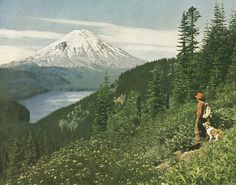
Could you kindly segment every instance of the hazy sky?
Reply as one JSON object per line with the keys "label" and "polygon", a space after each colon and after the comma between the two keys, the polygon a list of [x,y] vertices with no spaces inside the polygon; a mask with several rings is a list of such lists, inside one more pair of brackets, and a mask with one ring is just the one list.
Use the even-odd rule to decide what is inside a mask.
{"label": "hazy sky", "polygon": [[[86,29],[91,31],[98,35],[98,36],[112,45],[117,46],[138,57],[150,60],[166,57],[176,56],[177,35],[179,23],[183,12],[193,5],[199,10],[202,16],[199,21],[199,25],[202,33],[207,21],[211,19],[213,15],[213,11],[216,0],[0,0],[0,63],[6,63],[16,59],[32,55],[36,51],[44,47],[73,30],[80,29]],[[236,0],[223,0],[226,16],[229,17],[232,10],[236,10]]]}

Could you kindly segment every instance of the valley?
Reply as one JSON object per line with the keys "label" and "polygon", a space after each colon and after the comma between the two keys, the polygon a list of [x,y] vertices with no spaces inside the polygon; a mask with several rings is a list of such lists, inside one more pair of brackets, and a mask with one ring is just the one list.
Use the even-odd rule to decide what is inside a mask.
{"label": "valley", "polygon": [[45,93],[41,94],[28,98],[19,100],[18,102],[26,107],[30,112],[30,123],[34,123],[53,112],[54,111],[63,107],[65,107],[72,104],[93,93],[93,91],[78,91],[80,92],[74,91],[65,92],[63,91],[52,91]]}

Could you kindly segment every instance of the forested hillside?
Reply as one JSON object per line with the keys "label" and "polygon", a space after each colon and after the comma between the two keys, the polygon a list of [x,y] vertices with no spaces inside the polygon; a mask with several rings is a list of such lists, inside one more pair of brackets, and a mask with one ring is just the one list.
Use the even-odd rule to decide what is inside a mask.
{"label": "forested hillside", "polygon": [[6,97],[0,97],[0,183],[1,185],[2,180],[5,176],[9,158],[8,159],[11,144],[12,144],[15,137],[20,137],[24,136],[24,131],[29,125],[29,117],[30,115],[28,110],[23,106],[19,104],[13,100]]}
{"label": "forested hillside", "polygon": [[[12,184],[58,184],[68,182],[68,184],[160,184],[164,182],[172,184],[186,184],[200,182],[197,184],[221,184],[222,180],[228,179],[223,182],[235,182],[235,167],[233,162],[235,153],[234,138],[235,126],[231,128],[236,120],[235,115],[236,108],[235,103],[236,94],[235,91],[235,85],[227,88],[224,92],[217,93],[217,96],[221,96],[225,97],[220,100],[212,99],[209,101],[214,109],[214,126],[219,127],[225,131],[226,137],[221,141],[211,144],[213,145],[205,144],[203,151],[198,154],[191,160],[186,163],[183,161],[178,164],[178,160],[174,157],[173,153],[177,151],[188,151],[193,141],[194,103],[189,103],[177,108],[171,108],[167,111],[158,114],[154,122],[142,117],[139,127],[132,124],[135,117],[135,111],[134,94],[129,98],[121,111],[109,118],[107,130],[102,133],[95,135],[88,140],[78,140],[56,152],[51,157],[41,159],[32,167],[26,167],[20,176],[11,180]],[[167,171],[157,167],[167,159],[171,159],[171,168]],[[125,114],[127,117],[123,122]],[[227,95],[231,95],[229,99]],[[132,109],[132,114],[129,114]]]}
{"label": "forested hillside", "polygon": [[[104,82],[99,91],[75,104],[55,112],[39,122],[28,130],[29,134],[30,147],[21,151],[31,153],[27,158],[16,155],[19,148],[16,143],[11,146],[12,150],[9,159],[7,171],[7,184],[15,184],[106,184],[206,184],[236,184],[234,157],[236,152],[234,139],[236,116],[235,118],[236,106],[236,13],[232,13],[231,20],[225,20],[223,5],[216,4],[213,18],[206,31],[202,43],[198,42],[199,29],[197,23],[201,16],[196,8],[191,7],[183,13],[179,30],[179,53],[176,59],[164,59],[143,65],[122,74],[118,81],[110,85],[108,75],[104,77]],[[179,161],[174,154],[177,150],[181,153],[191,150],[194,143],[194,129],[196,104],[194,97],[199,91],[204,92],[206,99],[213,111],[213,116],[210,121],[214,127],[222,129],[225,133],[225,137],[221,141],[216,141],[211,144],[203,137],[203,146],[200,150],[196,150],[193,156],[188,160]],[[168,160],[168,168],[159,167]]]}
{"label": "forested hillside", "polygon": [[16,99],[28,97],[37,94],[49,91],[51,90],[60,89],[66,88],[70,86],[70,82],[61,76],[51,70],[45,68],[41,68],[29,65],[19,68],[0,68],[0,95],[5,96],[7,96]]}

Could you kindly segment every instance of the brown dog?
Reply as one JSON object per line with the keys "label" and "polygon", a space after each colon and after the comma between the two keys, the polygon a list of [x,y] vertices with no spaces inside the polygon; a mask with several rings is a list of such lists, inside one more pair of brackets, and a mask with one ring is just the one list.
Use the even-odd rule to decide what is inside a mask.
{"label": "brown dog", "polygon": [[224,134],[224,132],[219,129],[213,128],[215,127],[210,126],[210,122],[208,121],[204,123],[203,122],[203,126],[206,128],[207,134],[208,134],[210,138],[209,141],[218,140],[220,139],[218,138],[222,138]]}

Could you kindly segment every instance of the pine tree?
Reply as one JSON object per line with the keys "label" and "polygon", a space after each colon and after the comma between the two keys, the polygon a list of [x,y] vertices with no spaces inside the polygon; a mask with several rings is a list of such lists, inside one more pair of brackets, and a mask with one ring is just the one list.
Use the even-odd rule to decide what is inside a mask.
{"label": "pine tree", "polygon": [[15,138],[12,146],[11,147],[9,151],[9,160],[8,167],[6,173],[7,179],[13,179],[17,177],[17,174],[18,176],[20,172],[22,167],[22,162],[24,158],[22,147],[22,146],[19,141],[19,140]]}
{"label": "pine tree", "polygon": [[204,35],[202,43],[202,46],[199,58],[198,73],[197,79],[200,85],[199,89],[206,89],[206,88],[208,85],[210,77],[211,65],[211,61],[209,53],[210,49],[210,47],[208,43],[209,36],[210,34],[210,30],[209,23],[207,23],[204,31]]}
{"label": "pine tree", "polygon": [[161,84],[162,71],[156,67],[151,71],[152,75],[152,79],[149,83],[148,92],[147,102],[147,106],[149,110],[151,117],[154,119],[156,115],[159,111],[164,109],[165,107],[165,102],[166,102],[164,89],[162,85]]}
{"label": "pine tree", "polygon": [[26,145],[25,152],[25,164],[27,165],[31,165],[35,163],[36,161],[36,150],[32,136],[32,135],[30,132],[29,135]]}
{"label": "pine tree", "polygon": [[187,40],[188,42],[188,35],[189,35],[188,31],[189,29],[188,28],[189,24],[187,14],[188,13],[184,12],[183,13],[180,26],[179,29],[179,41],[177,42],[180,44],[176,47],[180,47],[179,52],[177,56],[177,62],[174,66],[174,74],[172,96],[174,100],[175,104],[178,104],[184,101],[182,100],[185,99],[186,95],[187,94],[183,94],[183,90],[181,89],[187,89],[182,87],[186,87],[186,82],[185,84],[183,73],[184,75],[184,70],[188,69],[187,68],[187,64],[190,58],[187,46],[188,45]]}
{"label": "pine tree", "polygon": [[199,70],[198,71],[199,64],[199,60],[197,52],[199,51],[197,51],[199,48],[199,43],[197,39],[199,35],[199,29],[197,26],[197,22],[200,17],[201,17],[199,11],[193,6],[188,9],[187,16],[189,20],[189,28],[188,33],[189,31],[188,44],[189,42],[188,47],[190,55],[190,60],[188,64],[187,70],[187,74],[189,78],[188,84],[189,88],[188,98],[191,98],[195,90],[196,92],[196,89],[199,89],[199,82],[197,81]]}
{"label": "pine tree", "polygon": [[[203,38],[202,43],[204,47],[206,45],[209,38],[210,32],[210,26],[208,20],[205,26]],[[201,49],[203,49],[202,47]]]}
{"label": "pine tree", "polygon": [[232,61],[230,66],[229,69],[227,77],[227,81],[233,83],[231,82],[236,83],[236,45],[235,45],[232,57],[231,56]]}
{"label": "pine tree", "polygon": [[174,58],[170,59],[163,59],[161,63],[160,61],[161,73],[161,86],[163,87],[164,95],[164,105],[167,110],[170,106],[170,99],[172,87],[171,85],[173,77],[173,71],[174,61],[176,61],[176,59],[172,59]]}
{"label": "pine tree", "polygon": [[189,24],[188,22],[187,15],[184,11],[182,16],[181,23],[181,24],[179,28],[179,43],[178,41],[179,45],[177,47],[181,49],[179,49],[178,58],[181,58],[182,62],[182,66],[183,65],[188,61],[189,57],[189,55],[187,47],[188,33],[188,28]]}
{"label": "pine tree", "polygon": [[178,104],[177,105],[185,103],[186,101],[187,96],[188,92],[188,86],[189,81],[187,77],[186,72],[185,74],[182,66],[180,62],[178,60],[180,59],[178,59],[176,65],[175,63],[174,78],[172,82],[173,85],[172,96],[174,103],[174,104]]}
{"label": "pine tree", "polygon": [[[231,58],[232,58],[234,50],[234,48],[236,45],[236,11],[232,12],[232,13],[229,25],[228,34],[228,38],[227,42],[228,44],[228,48],[227,52],[230,57]],[[231,59],[229,65],[231,65],[232,60]]]}
{"label": "pine tree", "polygon": [[196,25],[197,22],[200,17],[201,17],[199,11],[193,6],[188,9],[187,13],[184,12],[182,16],[181,24],[179,28],[179,43],[178,47],[180,48],[179,51],[178,58],[180,58],[182,63],[184,63],[189,64],[191,59],[195,59],[194,58],[195,53],[198,48],[199,41],[198,43],[197,38],[197,37],[199,34],[199,29]]}
{"label": "pine tree", "polygon": [[232,12],[230,21],[229,26],[229,38],[228,42],[230,43],[231,48],[233,48],[232,45],[233,47],[236,43],[236,11],[235,11],[233,12]]}
{"label": "pine tree", "polygon": [[209,36],[206,41],[206,45],[204,47],[205,50],[203,51],[207,57],[205,60],[210,60],[205,62],[210,62],[210,75],[209,84],[211,88],[213,88],[224,82],[225,76],[227,72],[228,66],[230,59],[227,53],[228,48],[227,41],[227,28],[225,22],[226,22],[224,14],[224,10],[223,5],[216,4],[214,10],[214,17],[212,21],[211,20],[211,25],[209,33]]}
{"label": "pine tree", "polygon": [[175,76],[173,82],[173,96],[175,103],[184,103],[186,99],[188,99],[192,97],[192,93],[198,88],[199,84],[197,80],[198,72],[197,68],[198,66],[196,54],[198,48],[198,44],[197,37],[199,34],[199,29],[196,25],[197,21],[201,17],[199,12],[196,8],[192,7],[190,7],[187,12],[187,13],[184,12],[182,17],[181,24],[179,28],[180,35],[179,41],[179,45],[180,51],[178,55],[178,62],[180,63],[175,65]]}
{"label": "pine tree", "polygon": [[232,13],[232,14],[229,26],[229,35],[228,44],[229,42],[231,49],[232,47],[231,56],[231,60],[230,65],[228,70],[227,79],[228,82],[236,82],[236,11],[235,11],[233,12]]}
{"label": "pine tree", "polygon": [[96,103],[95,121],[96,125],[95,124],[95,129],[98,131],[102,131],[106,130],[106,127],[109,113],[111,109],[110,92],[109,83],[109,79],[107,74],[106,72],[104,79],[104,81],[99,91],[98,92]]}
{"label": "pine tree", "polygon": [[[5,174],[6,172],[5,170],[7,166],[8,160],[7,162],[7,157],[6,153],[8,152],[8,144],[5,140],[1,139],[0,140],[0,183],[1,185],[1,180],[5,178]],[[0,136],[3,136],[3,131],[2,133],[0,129]]]}
{"label": "pine tree", "polygon": [[193,6],[188,9],[187,16],[188,23],[189,25],[187,27],[187,41],[188,45],[187,45],[189,52],[191,61],[192,60],[194,59],[194,55],[198,47],[199,42],[197,41],[197,37],[199,34],[199,29],[196,25],[197,22],[200,17],[201,17],[199,11]]}
{"label": "pine tree", "polygon": [[187,98],[191,98],[192,97],[194,92],[199,88],[199,82],[197,81],[198,75],[199,70],[198,72],[199,61],[197,57],[197,50],[199,47],[199,41],[198,43],[197,38],[199,35],[199,29],[197,26],[197,22],[200,17],[201,17],[199,11],[193,6],[189,8],[187,12],[187,18],[189,23],[188,30],[188,34],[187,41],[188,45],[187,46],[189,54],[190,57],[187,65],[185,74],[186,82],[187,94]]}

